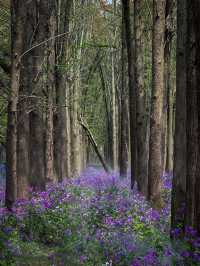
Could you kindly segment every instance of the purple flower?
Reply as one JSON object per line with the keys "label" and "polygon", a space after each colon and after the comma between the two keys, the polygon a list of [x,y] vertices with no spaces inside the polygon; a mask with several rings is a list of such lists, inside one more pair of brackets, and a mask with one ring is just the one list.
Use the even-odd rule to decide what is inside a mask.
{"label": "purple flower", "polygon": [[182,251],[184,252],[181,252],[181,256],[185,258],[191,257],[190,256],[190,252],[186,251]]}
{"label": "purple flower", "polygon": [[174,238],[175,236],[175,238],[180,236],[182,232],[183,231],[179,228],[176,228],[172,230],[171,233]]}
{"label": "purple flower", "polygon": [[143,264],[141,260],[142,259],[136,258],[132,261],[131,266],[142,266]]}

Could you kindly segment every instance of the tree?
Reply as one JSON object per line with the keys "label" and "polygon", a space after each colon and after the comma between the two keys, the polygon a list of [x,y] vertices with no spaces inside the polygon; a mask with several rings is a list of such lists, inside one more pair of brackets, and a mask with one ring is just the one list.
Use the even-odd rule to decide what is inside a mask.
{"label": "tree", "polygon": [[187,149],[186,144],[186,98],[187,76],[187,63],[186,56],[187,34],[187,1],[178,0],[177,5],[177,36],[176,67],[176,107],[175,128],[174,151],[174,163],[172,195],[172,228],[175,228],[179,223],[184,224],[184,214],[183,212],[185,207],[186,193],[186,177],[187,173],[186,158],[186,153]]}
{"label": "tree", "polygon": [[129,142],[129,117],[128,113],[129,109],[128,102],[128,92],[126,84],[127,84],[126,79],[126,61],[127,63],[126,56],[126,45],[125,24],[124,13],[122,9],[122,15],[121,36],[121,76],[120,103],[120,134],[119,159],[119,166],[120,176],[125,177],[127,177],[128,164]]}
{"label": "tree", "polygon": [[150,129],[149,157],[149,164],[148,187],[148,199],[154,203],[158,208],[161,204],[161,189],[162,163],[162,153],[161,149],[162,141],[162,118],[163,104],[164,82],[164,44],[165,22],[165,8],[166,0],[153,0],[153,25],[152,48],[152,91],[151,106]]}
{"label": "tree", "polygon": [[67,103],[69,96],[69,83],[67,80],[67,71],[64,71],[68,61],[67,55],[69,44],[69,23],[70,13],[72,1],[63,0],[58,2],[57,7],[57,14],[61,14],[57,18],[57,28],[56,35],[66,34],[60,38],[56,39],[56,71],[55,75],[56,91],[56,111],[54,115],[54,125],[55,129],[54,142],[54,148],[55,168],[58,180],[62,181],[64,177],[70,176],[70,165],[69,167],[70,155],[69,142],[70,134],[67,134],[70,128],[68,109]]}
{"label": "tree", "polygon": [[11,88],[9,97],[8,102],[8,117],[7,134],[6,153],[7,167],[6,190],[6,206],[10,209],[15,201],[17,196],[17,107],[20,82],[20,73],[21,69],[20,60],[20,56],[23,50],[23,44],[24,22],[24,1],[20,0],[20,1],[11,0],[11,52],[12,56],[11,61]]}
{"label": "tree", "polygon": [[122,1],[123,7],[123,15],[125,22],[126,41],[127,45],[128,63],[129,88],[129,102],[130,124],[130,132],[131,154],[131,186],[133,189],[135,181],[135,177],[137,176],[137,148],[136,135],[137,137],[136,128],[136,94],[134,78],[135,77],[134,66],[133,61],[134,63],[134,51],[132,39],[131,23],[130,8],[130,4],[129,0],[124,0]]}
{"label": "tree", "polygon": [[134,39],[135,45],[134,58],[133,64],[135,64],[135,79],[136,101],[137,137],[137,174],[136,179],[138,184],[138,188],[140,192],[147,196],[148,184],[148,125],[146,97],[145,85],[144,66],[145,47],[144,28],[145,27],[144,22],[144,7],[145,1],[139,0],[134,0]]}

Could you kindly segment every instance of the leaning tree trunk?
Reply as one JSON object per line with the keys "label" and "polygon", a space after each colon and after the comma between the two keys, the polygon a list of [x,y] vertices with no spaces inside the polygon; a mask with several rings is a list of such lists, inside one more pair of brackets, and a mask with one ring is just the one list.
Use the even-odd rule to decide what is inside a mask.
{"label": "leaning tree trunk", "polygon": [[12,64],[11,69],[11,87],[10,94],[8,100],[8,117],[7,132],[6,155],[7,174],[6,183],[6,195],[5,193],[6,206],[10,209],[15,201],[17,196],[17,107],[19,90],[21,65],[20,64],[20,56],[23,50],[23,44],[24,22],[24,1],[20,0],[12,0],[11,3],[11,60]]}
{"label": "leaning tree trunk", "polygon": [[153,25],[152,48],[152,91],[151,108],[150,131],[149,163],[148,198],[154,205],[159,208],[162,202],[161,197],[161,188],[162,164],[162,154],[161,150],[162,142],[162,118],[163,104],[164,82],[164,44],[165,22],[165,0],[153,0]]}
{"label": "leaning tree trunk", "polygon": [[144,4],[145,2],[141,0],[134,0],[134,22],[135,44],[135,56],[134,60],[135,64],[135,85],[137,96],[137,112],[136,110],[137,116],[137,160],[138,164],[137,171],[137,175],[136,179],[138,184],[138,188],[140,192],[147,196],[148,184],[148,148],[147,127],[146,98],[145,85],[144,80],[145,82],[144,71],[144,54],[145,50],[144,37],[144,16],[143,18]]}
{"label": "leaning tree trunk", "polygon": [[178,0],[177,5],[177,48],[176,61],[177,59],[176,68],[176,108],[175,127],[174,160],[174,164],[172,194],[172,214],[171,223],[172,229],[178,226],[178,224],[184,224],[184,214],[183,212],[185,207],[186,193],[186,173],[187,169],[186,164],[186,149],[187,151],[186,142],[186,99],[187,77],[186,73],[187,67],[186,53],[187,35],[187,0]]}

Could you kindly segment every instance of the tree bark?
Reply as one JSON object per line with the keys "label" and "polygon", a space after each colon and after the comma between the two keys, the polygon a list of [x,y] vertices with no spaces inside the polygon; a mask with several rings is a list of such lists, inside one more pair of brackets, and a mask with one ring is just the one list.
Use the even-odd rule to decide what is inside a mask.
{"label": "tree bark", "polygon": [[134,23],[135,45],[135,55],[134,59],[135,65],[135,86],[137,98],[136,105],[137,111],[136,109],[137,119],[137,164],[138,162],[137,171],[137,175],[136,179],[138,184],[138,188],[140,192],[147,196],[148,184],[148,144],[147,129],[146,96],[145,87],[144,64],[144,54],[145,50],[144,37],[144,13],[143,15],[144,7],[144,1],[140,0],[134,0]]}
{"label": "tree bark", "polygon": [[11,3],[11,89],[10,94],[8,100],[8,119],[7,130],[6,153],[6,164],[7,168],[6,179],[6,188],[5,201],[7,208],[11,209],[12,206],[16,199],[17,195],[17,107],[19,91],[20,81],[20,73],[21,69],[20,60],[20,56],[23,51],[24,16],[24,1],[20,0],[12,0]]}
{"label": "tree bark", "polygon": [[194,225],[197,230],[199,235],[200,235],[200,189],[199,191],[200,183],[200,162],[199,164],[200,156],[200,92],[199,88],[200,80],[200,32],[200,5],[199,1],[195,0],[194,3],[193,9],[194,11],[193,15],[194,19],[194,26],[196,34],[196,52],[197,50],[196,65],[197,71],[196,76],[197,78],[196,83],[198,87],[196,88],[197,102],[198,122],[198,160],[196,176],[195,193],[195,209],[194,214],[195,216]]}
{"label": "tree bark", "polygon": [[173,168],[173,98],[174,90],[173,86],[171,70],[172,70],[171,65],[172,48],[173,32],[173,25],[174,21],[173,19],[174,1],[172,0],[167,0],[166,3],[165,20],[166,20],[165,41],[165,90],[167,98],[167,117],[166,144],[166,163],[165,170],[168,172],[172,172]]}
{"label": "tree bark", "polygon": [[126,83],[126,74],[125,76],[126,70],[126,42],[124,14],[122,14],[122,27],[121,31],[122,37],[121,36],[122,41],[121,56],[121,81],[120,102],[120,115],[121,113],[120,120],[120,137],[119,158],[119,166],[120,176],[125,177],[127,177],[128,163],[128,155],[129,149],[128,147],[129,143],[129,139],[128,134],[129,136],[128,113],[129,109],[128,108],[128,93]]}
{"label": "tree bark", "polygon": [[150,136],[149,159],[149,168],[148,191],[148,198],[155,206],[159,208],[162,204],[161,195],[161,188],[162,164],[162,118],[163,104],[164,82],[164,44],[165,22],[165,0],[153,0],[153,25],[152,48],[152,91],[151,108],[150,131]]}
{"label": "tree bark", "polygon": [[126,41],[127,45],[128,63],[129,86],[129,102],[130,124],[130,135],[131,157],[131,188],[133,188],[135,183],[135,179],[137,175],[137,145],[136,138],[137,134],[136,125],[136,92],[134,79],[135,75],[134,70],[134,51],[132,38],[131,27],[130,5],[130,1],[128,0],[124,0],[122,1],[123,7],[123,14],[125,22]]}
{"label": "tree bark", "polygon": [[177,42],[176,61],[177,59],[176,68],[176,107],[175,128],[174,151],[174,162],[172,194],[172,208],[171,225],[172,229],[177,227],[179,223],[184,224],[184,212],[186,197],[186,177],[187,173],[186,160],[186,154],[187,149],[186,144],[186,99],[187,77],[187,63],[186,56],[187,34],[187,0],[179,0],[177,3]]}
{"label": "tree bark", "polygon": [[[53,38],[46,43],[46,70],[47,74],[46,87],[47,100],[46,107],[46,127],[45,138],[46,142],[45,149],[45,175],[47,182],[56,182],[54,170],[54,157],[53,128],[53,114],[54,110],[53,107],[54,103],[53,98],[55,94],[55,68],[54,70],[55,62],[55,49],[54,51],[55,43],[55,39]],[[44,0],[43,7],[44,17],[46,17],[46,36],[49,40],[49,38],[56,35],[56,30],[55,7],[55,1],[51,0]]]}
{"label": "tree bark", "polygon": [[[55,168],[58,180],[61,181],[69,175],[68,157],[70,156],[69,145],[67,145],[68,140],[67,129],[67,108],[66,104],[67,100],[67,90],[69,90],[69,85],[67,79],[67,73],[65,73],[63,68],[67,63],[68,58],[67,57],[68,54],[67,49],[69,49],[68,40],[68,35],[63,37],[56,40],[56,113],[54,119],[55,123],[55,127],[54,146],[55,146],[54,153]],[[57,35],[69,32],[69,18],[72,1],[60,0],[57,4]]]}

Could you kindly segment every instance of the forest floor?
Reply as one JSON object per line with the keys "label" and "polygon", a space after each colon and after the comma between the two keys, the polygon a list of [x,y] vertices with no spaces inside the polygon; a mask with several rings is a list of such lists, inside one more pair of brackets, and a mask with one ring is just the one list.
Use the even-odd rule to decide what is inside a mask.
{"label": "forest floor", "polygon": [[[139,266],[199,265],[200,251],[200,239],[196,237],[194,231],[188,229],[188,235],[185,241],[176,240],[171,242],[169,237],[170,225],[170,212],[171,176],[166,174],[162,177],[163,185],[163,197],[165,201],[165,207],[159,211],[152,209],[149,203],[147,203],[142,195],[138,193],[136,187],[132,192],[130,188],[130,177],[121,179],[117,173],[107,175],[103,170],[89,167],[80,177],[65,181],[61,184],[49,186],[46,192],[34,193],[29,201],[22,200],[17,202],[12,214],[7,212],[5,208],[0,208],[0,265],[37,266],[41,265],[48,266],[77,266],[81,265],[88,266],[124,266],[128,265]],[[0,195],[2,201],[4,197],[3,187]],[[179,228],[174,231],[175,238],[179,233]]]}

